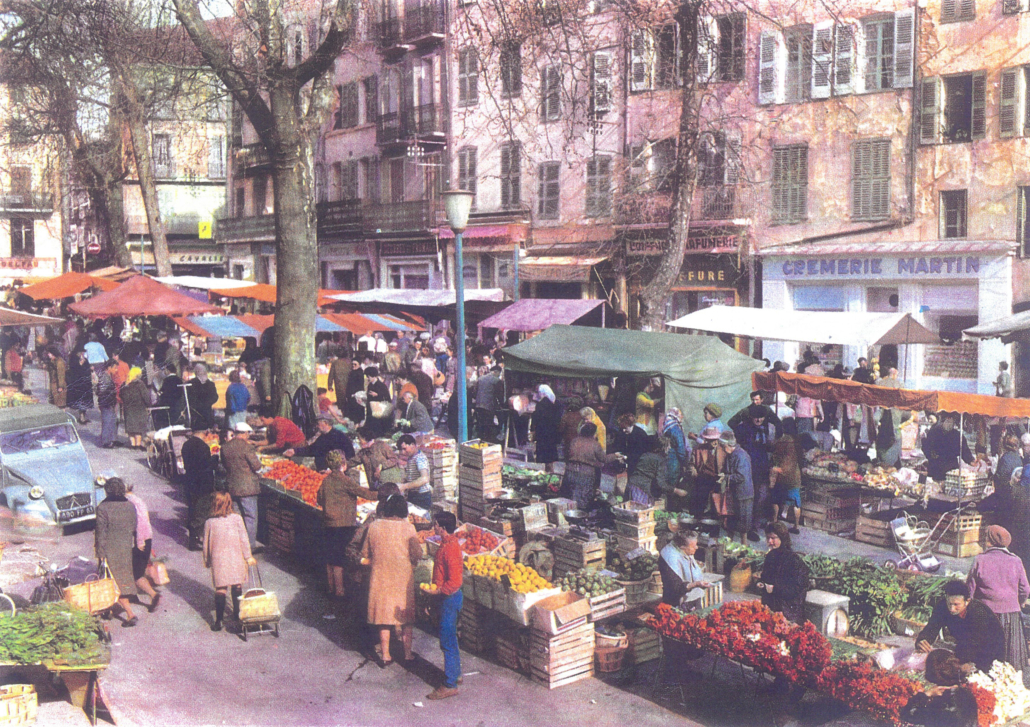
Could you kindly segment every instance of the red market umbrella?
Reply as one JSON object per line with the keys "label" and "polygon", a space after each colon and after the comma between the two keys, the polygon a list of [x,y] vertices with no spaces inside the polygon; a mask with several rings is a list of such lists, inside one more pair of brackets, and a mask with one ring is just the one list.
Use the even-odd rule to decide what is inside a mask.
{"label": "red market umbrella", "polygon": [[178,292],[150,278],[142,276],[135,276],[127,280],[116,289],[94,296],[88,300],[70,305],[71,310],[77,314],[92,318],[100,318],[118,316],[182,316],[212,313],[223,313],[221,309]]}

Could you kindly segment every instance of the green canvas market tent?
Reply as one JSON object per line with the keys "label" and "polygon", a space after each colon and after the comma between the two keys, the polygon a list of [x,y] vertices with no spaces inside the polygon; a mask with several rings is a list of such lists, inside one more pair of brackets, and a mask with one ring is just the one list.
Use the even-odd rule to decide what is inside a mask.
{"label": "green canvas market tent", "polygon": [[605,378],[624,374],[638,376],[662,376],[665,381],[666,407],[676,406],[683,412],[685,425],[690,431],[699,432],[704,422],[702,411],[706,403],[713,402],[723,407],[725,421],[749,402],[752,372],[763,369],[763,363],[738,352],[715,337],[561,325],[554,325],[527,341],[504,349],[504,364],[507,369],[553,377]]}

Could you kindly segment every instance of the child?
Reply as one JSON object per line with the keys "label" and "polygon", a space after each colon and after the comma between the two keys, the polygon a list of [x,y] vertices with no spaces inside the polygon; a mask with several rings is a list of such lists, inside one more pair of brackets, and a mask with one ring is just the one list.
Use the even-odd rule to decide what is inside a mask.
{"label": "child", "polygon": [[441,538],[442,543],[435,557],[431,592],[441,594],[440,645],[444,655],[445,682],[426,697],[432,700],[439,700],[457,695],[461,676],[460,654],[457,636],[457,620],[463,604],[462,583],[462,551],[457,539],[453,534],[457,524],[455,514],[448,512],[439,512],[434,515],[435,534]]}

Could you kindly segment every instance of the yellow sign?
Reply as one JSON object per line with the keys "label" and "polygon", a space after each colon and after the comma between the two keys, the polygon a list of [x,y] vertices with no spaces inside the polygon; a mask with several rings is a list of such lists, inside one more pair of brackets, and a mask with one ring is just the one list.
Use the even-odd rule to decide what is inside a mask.
{"label": "yellow sign", "polygon": [[198,224],[198,237],[201,239],[212,239],[212,221],[200,221]]}

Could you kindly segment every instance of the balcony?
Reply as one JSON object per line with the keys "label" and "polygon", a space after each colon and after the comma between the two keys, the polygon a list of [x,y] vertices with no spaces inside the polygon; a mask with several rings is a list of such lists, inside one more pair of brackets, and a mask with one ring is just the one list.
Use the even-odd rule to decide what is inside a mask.
{"label": "balcony", "polygon": [[438,2],[425,2],[423,3],[408,3],[405,8],[404,31],[405,40],[410,43],[425,43],[435,41],[442,41],[444,37],[444,14],[442,4]]}
{"label": "balcony", "polygon": [[376,140],[377,144],[389,144],[399,142],[404,138],[402,132],[401,115],[397,112],[388,112],[390,113],[380,114],[377,118]]}
{"label": "balcony", "polygon": [[380,52],[387,53],[404,52],[406,49],[402,42],[402,26],[400,18],[389,18],[389,19],[376,23],[374,27],[374,35],[377,48]]}
{"label": "balcony", "polygon": [[362,223],[364,215],[361,200],[354,199],[329,202],[321,202],[317,204],[317,239],[320,244],[363,239],[363,232]]}
{"label": "balcony", "polygon": [[270,214],[250,217],[228,218],[218,219],[217,230],[214,238],[221,243],[268,241],[275,241],[275,216]]}
{"label": "balcony", "polygon": [[[709,187],[696,187],[692,201],[691,223],[720,222],[747,220],[753,216],[755,205],[755,194],[750,187],[729,185]],[[651,192],[621,195],[616,201],[614,217],[616,225],[626,227],[659,227],[669,225],[672,197],[671,193]]]}
{"label": "balcony", "polygon": [[364,235],[373,236],[378,234],[425,233],[438,227],[444,220],[442,204],[440,200],[417,200],[394,203],[368,204],[363,207],[362,226]]}
{"label": "balcony", "polygon": [[380,115],[377,120],[377,133],[376,140],[378,144],[385,145],[408,141],[419,137],[421,141],[431,141],[431,137],[439,135],[439,141],[443,141],[443,132],[438,117],[436,104],[424,104],[419,106],[404,108],[400,113],[394,112]]}
{"label": "balcony", "polygon": [[52,197],[47,194],[28,192],[0,194],[0,214],[6,217],[13,216],[40,218],[50,217],[54,210]]}
{"label": "balcony", "polygon": [[241,171],[266,167],[271,167],[271,159],[267,150],[263,144],[259,143],[244,145],[235,151],[235,156],[237,167]]}

